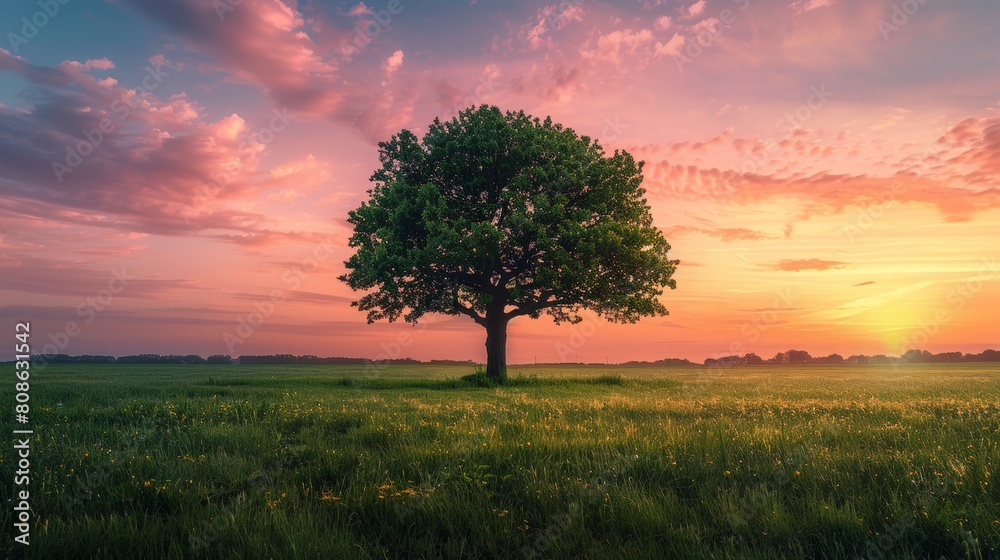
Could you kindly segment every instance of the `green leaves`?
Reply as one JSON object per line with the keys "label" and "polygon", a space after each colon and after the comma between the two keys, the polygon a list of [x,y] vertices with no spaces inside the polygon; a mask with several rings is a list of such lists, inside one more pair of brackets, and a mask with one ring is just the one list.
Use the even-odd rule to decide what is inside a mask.
{"label": "green leaves", "polygon": [[611,321],[633,322],[642,316],[668,313],[659,299],[664,287],[676,288],[672,276],[678,261],[668,259],[669,244],[654,226],[642,187],[641,165],[623,150],[607,156],[597,142],[552,122],[488,106],[466,109],[450,121],[435,120],[422,140],[405,130],[379,145],[381,168],[374,172],[370,199],[348,215],[355,230],[349,244],[358,250],[345,264],[350,272],[340,278],[355,290],[372,290],[354,304],[368,313],[369,322],[381,319],[416,321],[425,313],[466,314],[482,323],[489,314],[501,313],[504,320],[520,315],[537,317],[546,312],[557,321],[579,321],[579,311],[588,307]]}

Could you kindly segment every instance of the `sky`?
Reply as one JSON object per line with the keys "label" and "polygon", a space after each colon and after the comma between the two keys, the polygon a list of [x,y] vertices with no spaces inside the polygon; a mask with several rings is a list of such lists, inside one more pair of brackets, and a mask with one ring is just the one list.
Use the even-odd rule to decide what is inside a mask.
{"label": "sky", "polygon": [[618,326],[589,314],[576,326],[520,317],[509,325],[508,360],[515,363],[717,357],[752,352],[765,358],[794,347],[814,354],[900,354],[908,349],[973,352],[1000,347],[1000,248],[1000,11],[993,0],[765,0],[492,2],[261,0],[46,0],[4,2],[0,9],[0,311],[4,324],[31,320],[35,351],[81,354],[306,354],[376,358],[485,360],[485,331],[466,317],[428,316],[419,325],[368,323],[350,302],[360,297],[341,282],[351,231],[346,214],[366,199],[378,161],[377,143],[406,128],[421,136],[435,117],[450,118],[466,106],[488,104],[552,119],[645,162],[643,184],[655,223],[673,246],[677,287],[662,294],[670,315]]}

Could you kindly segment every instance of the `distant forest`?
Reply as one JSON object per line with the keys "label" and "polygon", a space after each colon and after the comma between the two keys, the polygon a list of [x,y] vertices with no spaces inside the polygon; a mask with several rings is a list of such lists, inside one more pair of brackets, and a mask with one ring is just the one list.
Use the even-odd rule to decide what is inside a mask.
{"label": "distant forest", "polygon": [[[136,365],[177,364],[295,365],[367,365],[375,362],[367,358],[321,357],[310,355],[297,356],[289,354],[232,356],[226,355],[214,355],[204,358],[198,355],[173,355],[143,354],[122,356],[49,354],[33,356],[34,363],[93,364],[132,364]],[[1000,351],[989,349],[977,354],[950,352],[936,354],[919,350],[910,350],[898,358],[882,354],[872,355],[852,355],[846,358],[838,354],[815,358],[803,350],[791,350],[779,353],[768,359],[764,359],[753,353],[704,359],[705,366],[748,366],[774,364],[870,364],[1000,362]],[[475,361],[441,360],[421,361],[409,358],[378,360],[379,364],[407,365],[428,364],[449,365],[473,365]],[[631,361],[615,365],[631,366],[652,365],[672,366],[699,365],[686,359],[668,358],[655,361]],[[588,365],[606,365],[593,363]]]}
{"label": "distant forest", "polygon": [[[227,364],[250,365],[338,365],[349,364],[364,365],[373,363],[371,359],[361,358],[333,357],[320,357],[312,355],[299,356],[288,354],[262,355],[245,355],[237,357],[226,355],[214,355],[204,358],[199,355],[176,355],[142,354],[117,357],[104,355],[83,355],[75,356],[63,354],[41,354],[33,357],[33,361],[52,363],[83,364],[137,364],[148,365],[189,364]],[[472,360],[463,361],[449,360],[433,360],[426,362],[408,358],[379,360],[378,364],[475,364]]]}
{"label": "distant forest", "polygon": [[902,362],[907,363],[948,363],[971,362],[1000,362],[1000,351],[988,349],[978,354],[955,352],[948,352],[936,354],[914,349],[908,351],[899,357],[892,357],[882,354],[870,356],[864,355],[852,355],[846,358],[838,354],[833,354],[823,357],[813,357],[808,352],[799,350],[791,350],[779,353],[769,359],[762,359],[758,355],[751,353],[741,356],[736,355],[721,357],[716,359],[710,358],[704,361],[704,365],[752,365],[775,364],[890,364]]}

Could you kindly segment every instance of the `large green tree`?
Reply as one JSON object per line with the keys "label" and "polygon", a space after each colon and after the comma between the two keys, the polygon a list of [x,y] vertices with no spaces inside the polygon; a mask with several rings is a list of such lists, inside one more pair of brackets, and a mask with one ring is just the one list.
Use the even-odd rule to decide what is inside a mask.
{"label": "large green tree", "polygon": [[487,376],[500,383],[506,379],[506,342],[508,321],[519,316],[539,317],[544,312],[557,322],[579,323],[581,309],[588,309],[613,322],[634,322],[643,316],[669,313],[659,299],[664,287],[676,288],[672,276],[679,261],[668,259],[669,244],[654,225],[641,185],[643,164],[623,150],[608,156],[597,141],[550,121],[485,105],[464,110],[448,121],[435,120],[422,140],[406,129],[379,145],[381,167],[371,177],[370,199],[348,215],[354,231],[349,244],[357,251],[345,264],[349,272],[339,278],[355,290],[372,290],[352,304],[367,313],[368,321],[404,319],[415,324],[426,312],[468,316],[487,330]]}

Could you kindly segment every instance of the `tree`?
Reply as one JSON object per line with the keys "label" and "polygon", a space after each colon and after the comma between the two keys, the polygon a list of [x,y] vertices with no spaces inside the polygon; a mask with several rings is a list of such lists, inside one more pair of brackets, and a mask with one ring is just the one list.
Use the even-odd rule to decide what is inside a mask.
{"label": "tree", "polygon": [[367,313],[368,322],[402,319],[415,324],[426,312],[468,316],[487,330],[487,375],[498,383],[506,379],[506,339],[508,322],[519,316],[537,318],[544,313],[561,322],[579,323],[581,309],[588,309],[613,322],[634,322],[643,316],[669,313],[659,299],[665,287],[676,288],[672,276],[679,261],[668,259],[669,243],[654,225],[642,187],[642,163],[623,150],[607,156],[597,141],[550,121],[485,105],[464,110],[447,122],[435,119],[422,140],[406,129],[379,145],[381,167],[373,173],[369,200],[348,214],[354,229],[349,245],[357,250],[345,263],[349,272],[339,278],[355,290],[373,290],[352,304]]}
{"label": "tree", "polygon": [[760,365],[764,363],[764,360],[754,353],[747,353],[742,360],[745,365]]}
{"label": "tree", "polygon": [[959,362],[963,361],[963,353],[955,351],[953,352],[946,352],[932,355],[928,361],[935,362],[939,362],[950,363]]}
{"label": "tree", "polygon": [[807,351],[795,350],[790,350],[786,353],[787,355],[787,363],[792,364],[803,364],[808,363],[813,359]]}
{"label": "tree", "polygon": [[811,363],[818,364],[841,364],[845,363],[845,359],[840,355],[835,353],[828,356],[822,357],[816,357],[812,358]]}
{"label": "tree", "polygon": [[900,360],[904,363],[923,363],[931,361],[932,355],[927,351],[922,351],[918,349],[910,349],[901,356]]}
{"label": "tree", "polygon": [[775,364],[785,364],[789,363],[789,359],[788,354],[783,352],[779,352],[772,358],[768,359],[766,363]]}

